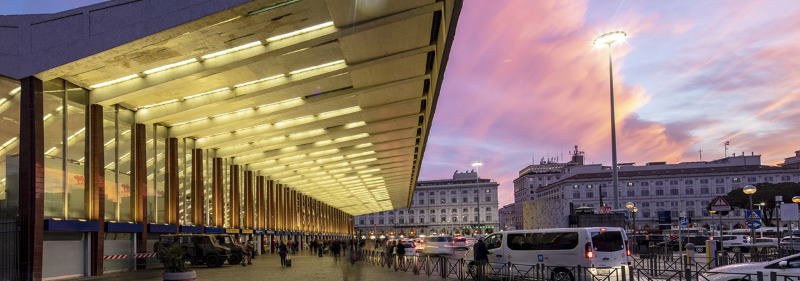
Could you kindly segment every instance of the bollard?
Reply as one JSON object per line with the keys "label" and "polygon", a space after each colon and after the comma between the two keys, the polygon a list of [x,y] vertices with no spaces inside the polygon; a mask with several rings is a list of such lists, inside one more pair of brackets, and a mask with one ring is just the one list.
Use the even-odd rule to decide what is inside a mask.
{"label": "bollard", "polygon": [[[620,266],[620,273],[618,273],[618,276],[621,275],[621,281],[626,281],[627,277],[626,272],[626,266],[622,266],[621,268]],[[631,281],[633,281],[632,278]]]}
{"label": "bollard", "polygon": [[757,273],[757,281],[764,281],[763,274],[763,272],[759,271]]}
{"label": "bollard", "polygon": [[774,272],[770,272],[770,281],[776,281],[778,280],[777,275],[777,273],[773,271]]}
{"label": "bollard", "polygon": [[439,257],[439,266],[440,276],[443,278],[447,278],[447,269],[446,271],[447,263],[447,259],[443,257]]}

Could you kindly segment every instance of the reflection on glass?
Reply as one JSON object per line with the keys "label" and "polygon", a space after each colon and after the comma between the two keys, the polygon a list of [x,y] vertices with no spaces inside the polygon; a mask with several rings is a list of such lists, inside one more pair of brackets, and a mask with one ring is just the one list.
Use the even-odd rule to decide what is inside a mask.
{"label": "reflection on glass", "polygon": [[17,212],[16,207],[16,197],[18,186],[13,178],[17,169],[19,146],[19,117],[20,105],[19,82],[15,80],[0,77],[0,219],[7,219],[16,217]]}

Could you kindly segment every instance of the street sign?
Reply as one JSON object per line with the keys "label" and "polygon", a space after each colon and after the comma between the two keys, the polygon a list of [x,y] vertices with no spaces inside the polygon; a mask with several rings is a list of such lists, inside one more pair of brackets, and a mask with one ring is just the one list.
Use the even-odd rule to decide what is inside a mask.
{"label": "street sign", "polygon": [[800,212],[798,212],[798,204],[794,203],[784,203],[780,205],[780,216],[781,220],[786,221],[800,221]]}
{"label": "street sign", "polygon": [[745,210],[745,218],[747,221],[756,220],[761,220],[762,216],[761,210]]}
{"label": "street sign", "polygon": [[688,227],[688,221],[686,217],[681,217],[680,220],[680,227]]}
{"label": "street sign", "polygon": [[760,220],[748,220],[746,223],[747,227],[751,229],[758,229],[762,227],[762,224]]}
{"label": "street sign", "polygon": [[717,196],[710,204],[710,208],[712,211],[723,212],[731,211],[731,207],[728,201],[722,196]]}

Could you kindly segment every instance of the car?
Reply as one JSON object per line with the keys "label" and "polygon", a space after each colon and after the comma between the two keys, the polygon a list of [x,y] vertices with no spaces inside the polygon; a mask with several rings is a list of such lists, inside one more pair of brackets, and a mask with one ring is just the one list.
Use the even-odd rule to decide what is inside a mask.
{"label": "car", "polygon": [[800,254],[793,255],[767,262],[747,263],[743,263],[719,267],[709,270],[705,276],[707,281],[728,281],[757,280],[756,276],[757,272],[762,272],[765,279],[769,277],[773,272],[778,276],[778,280],[796,280],[797,277],[800,277]]}
{"label": "car", "polygon": [[454,245],[456,249],[461,250],[467,250],[468,248],[467,242],[467,238],[462,236],[460,236],[454,238]]}
{"label": "car", "polygon": [[800,236],[786,236],[781,239],[780,244],[781,247],[786,249],[795,250],[800,250]]}
{"label": "car", "polygon": [[217,267],[222,266],[225,261],[231,256],[231,249],[219,244],[213,236],[206,234],[168,234],[166,235],[161,235],[159,239],[154,246],[156,253],[160,249],[166,247],[170,247],[175,244],[180,244],[184,251],[184,260],[189,262],[194,265],[204,264],[210,267]]}
{"label": "car", "polygon": [[[489,235],[483,239],[489,252],[488,258],[491,266],[496,270],[502,270],[503,266],[510,262],[516,266],[516,272],[528,272],[537,264],[543,264],[550,272],[552,280],[567,281],[576,280],[572,269],[578,266],[586,268],[592,275],[610,275],[629,263],[630,253],[625,232],[622,228],[612,227],[589,227],[587,228],[561,228],[506,231]],[[474,272],[474,246],[465,253],[464,259],[468,267],[469,272]],[[598,276],[598,280],[607,278]]]}
{"label": "car", "polygon": [[228,264],[232,265],[236,265],[241,263],[244,259],[245,251],[244,245],[241,244],[237,238],[229,234],[212,234],[212,236],[216,238],[218,243],[223,246],[227,247],[231,250],[231,254],[227,260]]}
{"label": "car", "polygon": [[410,255],[412,256],[417,254],[416,243],[415,243],[411,240],[406,240],[401,242],[401,243],[404,247],[405,256],[406,255]]}
{"label": "car", "polygon": [[775,238],[761,237],[763,238],[756,238],[754,241],[753,246],[757,247],[758,248],[777,248],[779,244],[778,240],[779,239]]}
{"label": "car", "polygon": [[423,243],[418,244],[420,249],[417,251],[421,254],[428,255],[450,255],[454,253],[454,239],[452,236],[444,235],[438,236],[428,236],[423,239]]}
{"label": "car", "polygon": [[752,246],[750,241],[750,237],[746,235],[723,235],[721,241],[722,239],[722,245],[724,249],[733,251],[734,252],[743,252],[747,250],[747,247]]}

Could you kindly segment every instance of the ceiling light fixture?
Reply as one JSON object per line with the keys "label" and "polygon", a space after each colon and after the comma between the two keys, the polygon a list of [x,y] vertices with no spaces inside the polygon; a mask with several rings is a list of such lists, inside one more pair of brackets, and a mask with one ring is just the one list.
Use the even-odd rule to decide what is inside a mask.
{"label": "ceiling light fixture", "polygon": [[108,86],[114,84],[120,83],[126,81],[136,78],[141,77],[137,74],[133,74],[129,75],[112,80],[96,84],[89,86],[90,89],[95,89]]}
{"label": "ceiling light fixture", "polygon": [[311,26],[291,32],[278,35],[267,38],[267,42],[272,42],[299,35],[332,26],[334,25],[333,21],[329,21],[327,22]]}
{"label": "ceiling light fixture", "polygon": [[174,63],[161,66],[151,69],[143,71],[144,74],[148,75],[159,72],[169,69],[174,68],[192,63],[197,62],[199,61],[195,58],[185,60]]}
{"label": "ceiling light fixture", "polygon": [[262,45],[262,41],[254,41],[256,42],[251,42],[246,44],[231,48],[212,53],[201,56],[201,59],[205,60],[227,54],[235,52],[254,47]]}
{"label": "ceiling light fixture", "polygon": [[336,60],[338,61],[334,61],[318,65],[305,68],[292,71],[288,74],[293,75],[314,70],[322,68],[339,64],[343,64],[346,62],[343,60]]}

